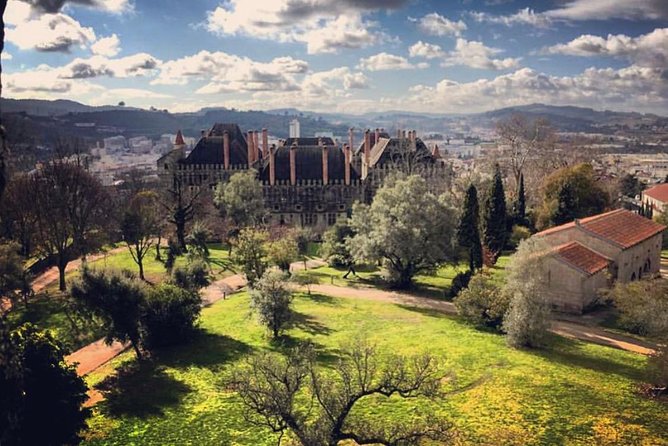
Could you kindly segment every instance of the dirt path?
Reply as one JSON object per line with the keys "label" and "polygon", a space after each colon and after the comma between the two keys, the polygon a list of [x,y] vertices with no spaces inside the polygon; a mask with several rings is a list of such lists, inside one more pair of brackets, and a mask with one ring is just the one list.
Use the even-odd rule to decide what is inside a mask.
{"label": "dirt path", "polygon": [[[334,296],[346,298],[358,298],[388,302],[400,305],[405,305],[431,309],[450,314],[457,314],[456,307],[450,302],[421,297],[405,293],[385,291],[373,288],[360,287],[356,288],[331,285],[312,285],[312,291]],[[570,338],[612,347],[628,351],[647,355],[654,352],[654,345],[630,337],[606,331],[598,327],[576,323],[571,321],[553,320],[551,331],[559,335]]]}

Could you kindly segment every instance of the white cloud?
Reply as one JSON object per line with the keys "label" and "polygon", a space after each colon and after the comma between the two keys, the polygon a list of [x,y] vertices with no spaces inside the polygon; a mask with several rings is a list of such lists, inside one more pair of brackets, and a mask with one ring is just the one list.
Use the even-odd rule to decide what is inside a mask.
{"label": "white cloud", "polygon": [[[55,14],[43,14],[37,18],[20,21],[13,26],[6,29],[6,39],[23,50],[32,49],[39,51],[57,51],[66,52],[76,46],[84,48],[96,39],[94,30],[89,27],[83,27],[79,22],[67,15],[60,13]],[[20,16],[13,15],[11,21],[21,20]]]}
{"label": "white cloud", "polygon": [[81,79],[103,76],[122,78],[150,75],[154,73],[161,61],[146,53],[138,53],[133,55],[116,59],[110,59],[103,56],[93,56],[87,59],[77,58],[63,67],[56,69],[62,78]]}
{"label": "white cloud", "polygon": [[66,6],[82,6],[104,10],[104,11],[116,14],[126,13],[132,11],[134,7],[133,3],[128,0],[19,0],[22,2],[30,5],[39,12],[54,13],[59,12]]}
{"label": "white cloud", "polygon": [[12,60],[13,58],[12,54],[9,53],[5,51],[3,51],[1,55],[1,60]]}
{"label": "white cloud", "polygon": [[444,36],[448,35],[455,36],[460,36],[462,32],[466,30],[467,28],[466,24],[461,20],[455,22],[435,12],[428,14],[419,19],[409,17],[409,20],[418,24],[419,29],[428,34],[438,36]]}
{"label": "white cloud", "polygon": [[479,69],[496,70],[505,70],[515,68],[519,66],[520,58],[509,58],[497,59],[492,57],[504,51],[499,49],[485,46],[482,42],[474,41],[468,41],[459,37],[456,43],[455,50],[449,53],[445,59],[443,64],[444,66],[461,65]]}
{"label": "white cloud", "polygon": [[306,44],[308,54],[333,53],[342,48],[362,48],[388,39],[386,34],[377,30],[377,23],[362,18],[366,12],[386,7],[397,7],[403,4],[406,0],[383,1],[379,0],[353,1],[341,1],[335,2],[324,0],[296,1],[292,0],[276,0],[269,2],[252,2],[245,0],[232,0],[210,12],[205,27],[211,32],[222,36],[229,35],[243,35],[261,39],[269,39],[281,42],[300,42]]}
{"label": "white cloud", "polygon": [[424,63],[414,64],[410,63],[407,59],[401,56],[386,53],[383,52],[366,58],[361,59],[358,68],[369,71],[398,70],[402,70],[424,68],[428,67],[428,64]]}
{"label": "white cloud", "polygon": [[113,57],[117,55],[120,51],[120,40],[116,34],[113,34],[110,36],[98,39],[95,43],[91,45],[91,51],[95,54],[104,56],[109,57]]}
{"label": "white cloud", "polygon": [[560,54],[578,56],[602,56],[621,57],[632,61],[639,65],[659,68],[668,66],[668,28],[658,28],[650,33],[636,37],[632,37],[622,34],[615,35],[609,34],[607,38],[591,35],[582,35],[565,44],[558,44],[544,49],[541,53],[550,54]]}
{"label": "white cloud", "polygon": [[427,43],[419,41],[413,45],[409,48],[409,53],[410,57],[421,57],[425,58],[430,59],[440,58],[445,56],[445,53],[439,45]]}
{"label": "white cloud", "polygon": [[506,26],[523,25],[528,25],[541,28],[545,28],[550,26],[552,22],[551,18],[542,13],[537,13],[532,9],[527,7],[513,14],[507,15],[495,15],[484,12],[471,12],[470,14],[476,21],[497,24],[501,24]]}

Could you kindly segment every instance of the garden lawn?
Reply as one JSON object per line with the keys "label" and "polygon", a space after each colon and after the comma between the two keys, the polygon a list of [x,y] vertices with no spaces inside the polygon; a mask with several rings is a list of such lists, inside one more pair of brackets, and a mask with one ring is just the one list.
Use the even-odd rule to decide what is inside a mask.
{"label": "garden lawn", "polygon": [[[381,350],[404,354],[417,353],[428,350],[440,358],[441,367],[456,378],[447,388],[470,387],[434,402],[420,399],[383,401],[375,400],[360,407],[358,413],[384,420],[388,425],[394,421],[409,420],[423,413],[435,413],[448,418],[460,433],[462,444],[479,445],[668,445],[668,411],[665,403],[646,399],[634,393],[636,382],[642,379],[646,358],[610,348],[553,337],[551,348],[541,351],[519,351],[508,348],[502,336],[473,329],[456,318],[431,311],[381,302],[299,294],[295,300],[296,324],[287,333],[286,343],[292,345],[298,340],[311,339],[317,347],[322,366],[331,364],[343,343],[362,336],[377,344]],[[107,391],[107,400],[96,405],[85,445],[275,445],[276,437],[266,429],[250,425],[243,419],[240,398],[228,389],[225,383],[234,368],[253,352],[282,349],[271,344],[265,331],[249,313],[249,299],[244,292],[203,310],[201,334],[191,343],[164,351],[151,366],[136,367],[132,354],[127,353],[90,375],[88,381]],[[123,370],[119,377],[112,378],[114,370]]]}

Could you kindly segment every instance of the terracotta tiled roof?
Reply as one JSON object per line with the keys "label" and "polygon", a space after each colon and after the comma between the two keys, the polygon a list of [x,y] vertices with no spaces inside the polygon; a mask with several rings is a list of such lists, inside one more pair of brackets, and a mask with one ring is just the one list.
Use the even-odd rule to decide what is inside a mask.
{"label": "terracotta tiled roof", "polygon": [[668,183],[664,183],[650,188],[642,192],[644,196],[648,196],[664,203],[668,203]]}
{"label": "terracotta tiled roof", "polygon": [[178,130],[175,140],[174,145],[185,145],[184,139],[181,131],[182,130]]}
{"label": "terracotta tiled roof", "polygon": [[625,249],[629,248],[663,231],[666,227],[653,221],[628,210],[620,209],[581,219],[537,233],[538,236],[544,236],[567,229],[578,227],[601,238],[609,241]]}
{"label": "terracotta tiled roof", "polygon": [[612,261],[577,242],[572,242],[567,244],[556,247],[553,251],[556,257],[588,275],[592,275],[607,267]]}

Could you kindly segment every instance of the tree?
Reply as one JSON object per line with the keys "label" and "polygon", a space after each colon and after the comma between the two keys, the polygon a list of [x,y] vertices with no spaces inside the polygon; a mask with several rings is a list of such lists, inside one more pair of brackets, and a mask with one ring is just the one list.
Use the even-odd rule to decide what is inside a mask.
{"label": "tree", "polygon": [[134,350],[138,359],[143,359],[141,348],[141,320],[143,307],[145,299],[145,291],[140,284],[118,273],[92,270],[85,267],[79,280],[72,285],[71,291],[72,297],[86,306],[94,314],[101,318],[103,322],[106,343],[111,344],[114,340],[123,343],[129,342]]}
{"label": "tree", "polygon": [[601,213],[609,206],[610,196],[597,178],[592,166],[585,163],[561,169],[548,176],[543,183],[542,189],[543,199],[538,214],[537,224],[539,228],[549,227],[555,220],[555,216],[558,211],[560,201],[559,196],[562,192],[565,185],[569,184],[572,194],[572,200],[568,196],[571,218],[581,218]]}
{"label": "tree", "polygon": [[195,254],[195,256],[207,262],[208,262],[210,254],[208,246],[208,241],[211,237],[211,233],[206,225],[202,222],[196,221],[192,226],[186,240],[187,244],[191,247],[191,252]]}
{"label": "tree", "polygon": [[541,118],[530,120],[525,115],[513,114],[509,119],[498,122],[496,129],[501,145],[506,148],[504,154],[514,178],[515,184],[519,185],[522,176],[528,163],[548,155],[555,142],[555,132],[547,120]]}
{"label": "tree", "polygon": [[620,324],[628,330],[641,335],[653,335],[668,333],[668,280],[657,278],[658,279],[642,280],[625,283],[617,282],[609,292],[609,296],[620,313]]}
{"label": "tree", "polygon": [[32,176],[31,188],[36,218],[35,225],[37,232],[38,249],[43,256],[55,258],[59,273],[59,287],[62,292],[66,289],[65,276],[65,269],[70,260],[76,256],[85,253],[92,247],[90,238],[100,233],[108,219],[105,213],[104,204],[108,202],[106,193],[100,183],[80,166],[62,161],[55,161],[45,165]]}
{"label": "tree", "polygon": [[321,249],[321,254],[327,261],[330,266],[337,267],[348,267],[354,263],[354,259],[348,248],[347,241],[356,234],[348,223],[338,222],[335,225],[326,230],[323,236],[323,243]]}
{"label": "tree", "polygon": [[145,281],[143,261],[153,243],[154,238],[158,235],[161,217],[159,212],[158,195],[152,192],[145,191],[139,193],[133,197],[129,204],[128,208],[125,212],[121,224],[121,230],[124,240],[133,259],[138,266],[140,278]]}
{"label": "tree", "polygon": [[210,284],[210,280],[209,269],[206,263],[200,259],[194,259],[186,264],[186,265],[174,267],[171,272],[170,283],[184,289],[196,292]]}
{"label": "tree", "polygon": [[[657,222],[666,226],[668,226],[668,205],[664,205],[662,211],[662,212],[657,215],[656,220]],[[663,232],[663,242],[662,244],[664,249],[668,249],[668,230]]]}
{"label": "tree", "polygon": [[509,306],[509,298],[500,287],[495,284],[492,278],[488,273],[480,272],[472,277],[466,289],[462,290],[454,300],[454,303],[457,308],[460,315],[466,320],[474,325],[496,329],[500,329],[502,323]]}
{"label": "tree", "polygon": [[194,331],[201,312],[202,299],[196,291],[169,284],[161,284],[149,291],[144,306],[141,318],[142,330],[142,343],[150,352],[162,347],[177,344],[191,336]]}
{"label": "tree", "polygon": [[410,288],[414,275],[433,268],[438,264],[452,259],[454,248],[455,217],[453,209],[445,203],[445,196],[440,200],[428,190],[426,181],[418,176],[411,176],[404,179],[396,179],[386,182],[378,191],[371,205],[367,205],[358,203],[354,205],[351,223],[355,235],[348,239],[348,248],[356,261],[383,261],[389,273],[389,282],[397,288]]}
{"label": "tree", "polygon": [[260,225],[263,221],[266,213],[264,205],[263,192],[261,183],[256,178],[257,174],[255,170],[250,170],[236,173],[232,175],[227,183],[219,183],[214,194],[214,202],[219,208],[222,216],[230,219],[237,229]]}
{"label": "tree", "polygon": [[644,189],[643,185],[637,178],[634,174],[627,173],[620,180],[619,185],[620,193],[627,197],[634,198],[641,194],[642,190]]}
{"label": "tree", "polygon": [[29,257],[32,253],[36,236],[36,221],[37,217],[36,213],[34,193],[32,179],[29,174],[16,174],[11,179],[6,187],[5,194],[0,204],[3,210],[2,219],[10,238],[18,242],[21,247],[21,254],[25,257]]}
{"label": "tree", "polygon": [[298,285],[302,286],[307,288],[307,292],[310,297],[311,294],[311,289],[312,285],[319,283],[316,278],[312,275],[306,272],[292,276],[292,281]]}
{"label": "tree", "polygon": [[0,297],[4,296],[8,297],[15,303],[18,296],[22,297],[25,305],[28,304],[28,297],[32,291],[29,274],[24,268],[23,263],[23,259],[18,253],[18,245],[11,243],[7,244],[0,244]]}
{"label": "tree", "polygon": [[255,283],[264,273],[267,268],[267,257],[266,244],[270,235],[264,230],[248,228],[241,230],[234,242],[233,261],[237,264],[241,265],[243,272],[249,285],[252,287]]}
{"label": "tree", "polygon": [[279,435],[278,445],[288,431],[303,446],[335,446],[347,440],[356,444],[417,445],[429,440],[445,444],[453,438],[450,424],[432,416],[423,416],[409,424],[394,420],[386,423],[364,415],[357,407],[372,398],[374,404],[391,405],[392,399],[398,397],[406,399],[419,397],[434,398],[439,394],[441,376],[436,359],[429,355],[406,357],[391,355],[380,357],[374,347],[362,342],[357,342],[350,346],[343,347],[341,360],[335,363],[333,373],[324,373],[316,364],[312,347],[302,346],[290,352],[287,358],[269,353],[258,354],[250,358],[245,366],[237,370],[230,385],[240,396],[246,408],[245,418],[253,424],[267,428]]}
{"label": "tree", "polygon": [[252,308],[257,314],[261,323],[267,327],[271,332],[274,339],[277,339],[281,333],[292,319],[292,313],[291,306],[293,299],[292,293],[288,286],[286,274],[280,271],[272,270],[268,270],[264,274],[253,286],[250,292]]}
{"label": "tree", "polygon": [[562,185],[559,191],[557,202],[557,207],[552,218],[552,224],[556,226],[564,224],[573,221],[577,212],[577,204],[575,194],[571,183],[567,182]]}
{"label": "tree", "polygon": [[267,256],[269,263],[275,265],[284,272],[289,273],[291,263],[298,260],[298,248],[296,240],[288,235],[279,238],[270,242],[267,249]]}
{"label": "tree", "polygon": [[519,185],[516,197],[513,206],[513,215],[514,223],[518,225],[524,226],[528,226],[528,223],[526,215],[526,200],[524,180],[524,175],[525,174],[521,173],[519,179]]}
{"label": "tree", "polygon": [[533,237],[521,242],[516,253],[512,256],[507,271],[506,280],[503,291],[510,298],[510,305],[503,321],[503,330],[507,335],[507,342],[514,347],[539,347],[543,345],[550,323],[550,307],[544,293],[543,281],[547,275],[545,260],[545,256],[549,249],[545,241],[538,238]]}
{"label": "tree", "polygon": [[504,247],[508,234],[505,195],[500,168],[497,163],[491,188],[487,195],[484,203],[482,220],[483,226],[483,244],[489,253],[493,264],[495,263],[499,254]]}
{"label": "tree", "polygon": [[187,248],[185,236],[186,225],[195,218],[196,205],[201,193],[201,188],[194,191],[187,187],[183,178],[175,174],[172,178],[172,184],[166,191],[166,199],[163,200],[162,204],[168,215],[167,219],[169,223],[174,225],[178,244],[181,251],[187,252]]}
{"label": "tree", "polygon": [[[83,378],[79,377],[75,367],[64,362],[65,348],[47,331],[40,331],[28,323],[7,336],[7,332],[1,335],[4,339],[3,346],[10,349],[0,351],[4,359],[10,355],[12,375],[8,375],[3,362],[0,380],[5,386],[7,379],[16,387],[9,389],[9,396],[3,392],[2,400],[10,405],[1,407],[3,418],[0,422],[3,428],[0,432],[2,444],[46,445],[79,444],[82,439],[79,434],[86,428],[86,421],[91,413],[90,409],[82,407],[87,398],[87,386]],[[9,415],[9,423],[5,424],[7,420],[4,415]]]}
{"label": "tree", "polygon": [[483,259],[479,228],[479,214],[480,214],[476,187],[472,183],[467,190],[464,202],[464,211],[460,218],[459,224],[457,228],[457,239],[460,245],[469,249],[469,270],[474,271],[483,266]]}

